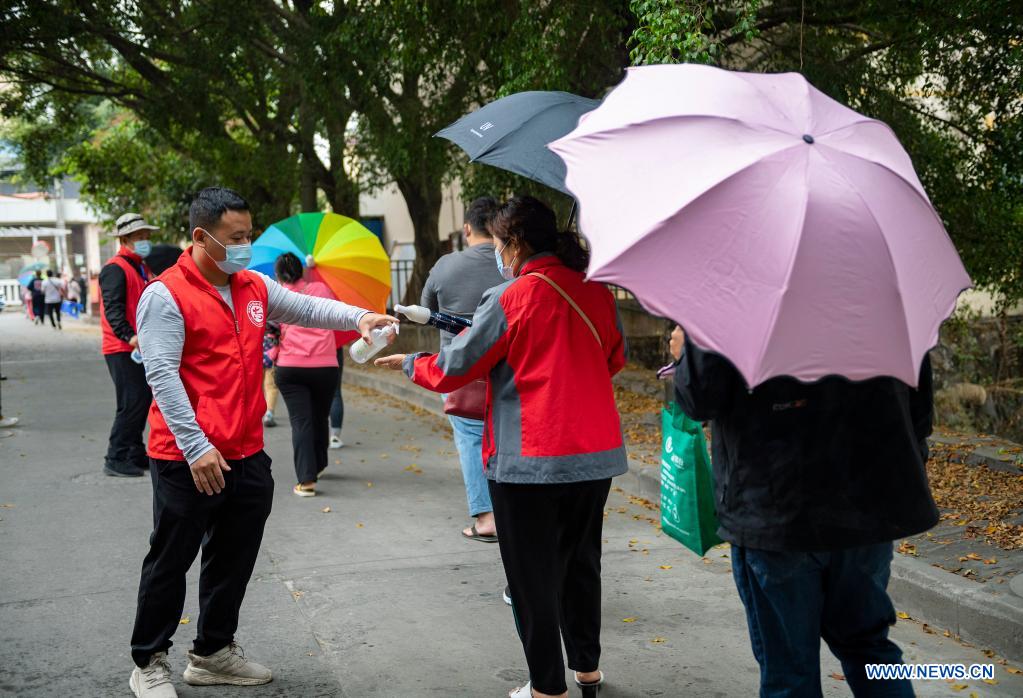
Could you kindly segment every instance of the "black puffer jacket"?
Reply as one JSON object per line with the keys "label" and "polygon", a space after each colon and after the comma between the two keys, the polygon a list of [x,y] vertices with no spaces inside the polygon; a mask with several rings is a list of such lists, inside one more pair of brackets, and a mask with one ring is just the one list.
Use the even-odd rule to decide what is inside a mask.
{"label": "black puffer jacket", "polygon": [[790,378],[773,378],[750,392],[738,371],[721,356],[700,349],[688,341],[676,373],[676,397],[682,409],[694,419],[712,422],[713,462],[721,537],[735,545],[777,551],[824,551],[888,541],[927,530],[938,521],[938,512],[929,489],[925,467],[933,415],[932,373],[929,358],[924,361],[918,390],[890,377],[853,383],[841,377],[830,377],[809,385]]}

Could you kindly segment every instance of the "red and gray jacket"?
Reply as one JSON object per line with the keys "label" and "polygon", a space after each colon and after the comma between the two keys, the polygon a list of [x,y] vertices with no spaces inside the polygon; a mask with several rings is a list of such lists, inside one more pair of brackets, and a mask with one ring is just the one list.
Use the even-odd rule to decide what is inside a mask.
{"label": "red and gray jacket", "polygon": [[[416,384],[437,392],[450,392],[480,378],[488,378],[483,457],[488,478],[503,483],[561,483],[609,478],[627,472],[627,459],[611,379],[625,364],[625,343],[613,297],[604,285],[585,281],[582,273],[571,270],[549,253],[530,258],[517,279],[487,291],[470,327],[435,355],[418,354],[406,357],[405,371]],[[538,271],[556,282],[582,309],[596,328],[600,344],[579,314],[544,280],[528,274]]]}

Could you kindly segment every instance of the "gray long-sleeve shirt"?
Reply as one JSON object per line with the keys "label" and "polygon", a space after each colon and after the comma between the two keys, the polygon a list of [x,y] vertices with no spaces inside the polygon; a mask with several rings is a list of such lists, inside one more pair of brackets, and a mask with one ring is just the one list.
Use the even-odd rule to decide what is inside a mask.
{"label": "gray long-sleeve shirt", "polygon": [[[147,286],[140,299],[137,311],[137,325],[140,350],[143,354],[147,380],[152,389],[153,396],[178,445],[189,465],[214,447],[199,426],[179,373],[185,337],[184,319],[176,302],[162,281],[155,281]],[[267,321],[336,330],[356,330],[359,322],[368,311],[334,300],[309,296],[290,291],[263,274],[257,274],[267,285]],[[216,288],[233,312],[230,285]]]}
{"label": "gray long-sleeve shirt", "polygon": [[[487,290],[506,282],[497,269],[495,255],[495,244],[484,243],[457,252],[451,253],[440,258],[431,270],[421,295],[421,304],[430,309],[471,319]],[[441,330],[441,348],[447,346],[455,336]]]}

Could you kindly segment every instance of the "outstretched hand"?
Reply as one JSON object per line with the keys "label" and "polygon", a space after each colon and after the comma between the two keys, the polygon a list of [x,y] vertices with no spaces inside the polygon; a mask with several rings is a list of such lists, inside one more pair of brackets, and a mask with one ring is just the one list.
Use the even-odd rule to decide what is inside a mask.
{"label": "outstretched hand", "polygon": [[[359,321],[358,330],[365,341],[371,344],[372,340],[370,334],[372,330],[392,324],[400,324],[399,319],[390,315],[374,313],[371,312],[364,315]],[[393,343],[395,337],[392,335],[388,343]]]}
{"label": "outstretched hand", "polygon": [[406,354],[396,354],[390,356],[378,358],[373,362],[376,367],[387,368],[394,370],[402,370],[404,361]]}

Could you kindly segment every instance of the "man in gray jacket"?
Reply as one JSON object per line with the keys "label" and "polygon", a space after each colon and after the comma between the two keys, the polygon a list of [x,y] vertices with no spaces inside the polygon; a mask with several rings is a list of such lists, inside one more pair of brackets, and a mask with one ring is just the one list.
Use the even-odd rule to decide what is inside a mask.
{"label": "man in gray jacket", "polygon": [[[491,219],[500,205],[493,197],[482,197],[473,201],[466,211],[463,229],[468,248],[441,257],[431,271],[421,295],[421,304],[433,310],[468,318],[472,318],[486,290],[505,282],[496,266],[494,241],[488,228]],[[449,415],[456,447],[459,453],[470,514],[477,521],[461,533],[467,538],[484,542],[497,542],[496,526],[482,461],[483,422]],[[446,346],[454,336],[442,331],[441,346]]]}

